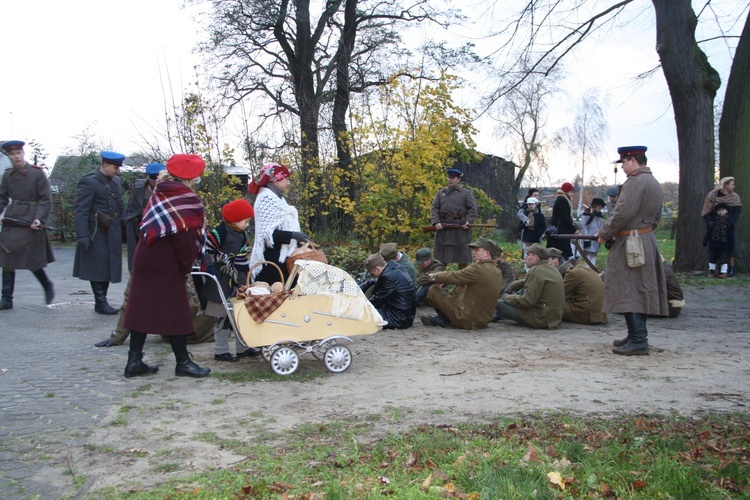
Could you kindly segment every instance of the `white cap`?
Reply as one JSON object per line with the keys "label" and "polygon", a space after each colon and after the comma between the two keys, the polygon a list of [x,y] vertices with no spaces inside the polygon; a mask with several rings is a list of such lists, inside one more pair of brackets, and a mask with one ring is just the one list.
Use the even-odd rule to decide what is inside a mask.
{"label": "white cap", "polygon": [[533,197],[529,197],[526,201],[526,203],[530,203],[539,204],[539,200],[537,198]]}

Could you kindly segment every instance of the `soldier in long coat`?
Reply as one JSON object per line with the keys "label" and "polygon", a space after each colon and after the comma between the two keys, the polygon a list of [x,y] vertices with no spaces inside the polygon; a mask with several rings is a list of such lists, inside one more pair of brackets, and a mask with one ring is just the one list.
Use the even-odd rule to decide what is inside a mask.
{"label": "soldier in long coat", "polygon": [[540,244],[536,243],[526,249],[526,264],[529,269],[524,281],[524,292],[520,294],[509,294],[497,301],[496,309],[500,317],[513,320],[533,328],[544,329],[553,329],[558,327],[562,319],[565,299],[563,281],[558,270],[548,264],[548,250]]}
{"label": "soldier in long coat", "polygon": [[44,271],[44,267],[55,260],[47,233],[40,226],[46,225],[50,215],[52,203],[50,185],[42,169],[25,161],[22,141],[8,141],[2,145],[13,165],[3,173],[0,183],[0,215],[4,210],[5,224],[0,218],[0,267],[2,267],[2,299],[0,299],[0,310],[12,309],[16,270],[21,269],[30,270],[42,285],[44,289],[46,303],[50,304],[54,298],[54,287]]}
{"label": "soldier in long coat", "polygon": [[[447,169],[449,185],[439,190],[434,199],[431,206],[431,223],[436,227],[433,251],[435,258],[446,264],[453,263],[458,263],[460,268],[466,267],[473,259],[468,245],[471,240],[471,231],[468,225],[474,223],[477,216],[477,205],[471,190],[460,185],[462,173],[459,169]],[[456,228],[444,228],[443,225],[459,225],[464,227]]]}
{"label": "soldier in long coat", "polygon": [[73,276],[90,282],[95,299],[95,312],[102,314],[117,314],[118,310],[107,303],[107,293],[110,282],[119,283],[122,275],[123,213],[122,193],[120,180],[117,176],[125,158],[122,154],[102,150],[101,154],[102,162],[101,166],[92,172],[85,175],[79,180],[73,211],[77,243],[73,271]]}
{"label": "soldier in long coat", "polygon": [[[648,315],[668,316],[668,306],[665,277],[658,247],[653,231],[658,226],[662,209],[662,188],[646,165],[645,146],[618,147],[622,169],[627,174],[627,180],[622,186],[614,211],[597,234],[599,244],[614,238],[614,243],[608,254],[605,278],[605,310],[609,313],[624,313],[628,329],[627,337],[613,342],[613,353],[624,355],[648,355],[648,347],[646,322]],[[632,230],[637,231],[642,242],[645,262],[641,267],[629,267],[627,263],[626,243]]]}
{"label": "soldier in long coat", "polygon": [[422,323],[427,326],[447,326],[452,325],[458,328],[475,330],[485,328],[493,318],[495,302],[499,296],[502,284],[502,271],[495,265],[500,253],[500,247],[491,240],[481,237],[476,242],[469,245],[475,262],[460,271],[446,271],[429,274],[430,282],[448,285],[457,285],[448,293],[443,287],[433,286],[428,289],[427,302],[436,309],[437,316],[421,316]]}
{"label": "soldier in long coat", "polygon": [[160,163],[151,163],[146,166],[146,178],[138,179],[135,183],[131,191],[124,217],[127,243],[128,270],[131,271],[134,252],[140,235],[140,225],[142,218],[144,208],[153,191],[159,172],[166,168],[164,164]]}

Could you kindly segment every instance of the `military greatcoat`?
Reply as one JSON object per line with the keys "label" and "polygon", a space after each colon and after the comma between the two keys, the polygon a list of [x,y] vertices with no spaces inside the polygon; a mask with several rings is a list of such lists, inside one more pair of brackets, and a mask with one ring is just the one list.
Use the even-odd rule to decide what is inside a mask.
{"label": "military greatcoat", "polygon": [[[5,210],[4,217],[15,219],[31,224],[36,218],[44,225],[48,225],[52,203],[50,185],[42,169],[27,162],[22,168],[11,167],[5,170],[0,183],[0,214]],[[55,260],[46,230],[38,230],[19,225],[15,225],[8,221],[0,229],[0,267],[7,270],[16,270],[21,269],[35,271],[44,267]]]}
{"label": "military greatcoat", "polygon": [[565,273],[564,279],[565,299],[563,320],[574,323],[585,324],[605,323],[608,319],[603,309],[604,305],[604,283],[596,272],[587,267],[577,266]]}
{"label": "military greatcoat", "polygon": [[495,305],[500,293],[502,281],[502,272],[492,260],[480,260],[459,271],[447,271],[436,273],[433,277],[433,282],[451,285],[456,285],[449,293],[443,288],[436,286],[431,286],[428,291],[427,302],[448,317],[452,325],[462,329],[484,329],[493,318]]}
{"label": "military greatcoat", "polygon": [[[78,244],[76,249],[73,272],[73,276],[88,281],[120,283],[122,272],[122,215],[123,211],[120,178],[111,178],[103,174],[99,168],[83,176],[77,186],[77,193],[73,209],[76,239],[87,238],[92,242],[87,250]],[[106,229],[97,220],[96,212],[101,212],[112,220]]]}
{"label": "military greatcoat", "polygon": [[[431,224],[437,224],[462,225],[466,223],[474,223],[477,216],[477,205],[471,190],[459,185],[457,188],[447,187],[439,190],[435,197],[431,206]],[[434,257],[444,263],[456,263],[467,264],[472,262],[471,252],[468,246],[471,240],[471,230],[461,228],[436,230],[433,251]]]}
{"label": "military greatcoat", "polygon": [[127,207],[125,211],[124,220],[126,229],[127,245],[128,269],[132,271],[132,262],[137,242],[140,237],[140,225],[143,215],[144,208],[153,191],[148,178],[136,180],[131,192]]}
{"label": "military greatcoat", "polygon": [[[652,230],[657,227],[661,215],[663,191],[648,167],[641,166],[631,173],[622,187],[613,213],[599,230],[599,236],[606,240],[614,238],[614,244],[608,255],[605,277],[605,311],[612,313],[639,313],[660,316],[668,316],[668,306],[665,277],[657,242]],[[627,267],[626,247],[627,233],[634,229],[646,231],[640,234],[645,255],[645,265],[634,268]]]}

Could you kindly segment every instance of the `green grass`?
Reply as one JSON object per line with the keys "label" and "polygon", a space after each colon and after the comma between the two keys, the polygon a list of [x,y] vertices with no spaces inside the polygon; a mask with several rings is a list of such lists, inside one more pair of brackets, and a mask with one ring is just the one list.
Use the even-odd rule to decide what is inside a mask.
{"label": "green grass", "polygon": [[[522,498],[562,499],[595,498],[650,499],[655,498],[695,499],[750,498],[750,418],[747,414],[710,415],[699,418],[636,415],[613,418],[580,418],[561,415],[505,417],[484,425],[425,425],[401,434],[388,435],[372,440],[368,424],[355,419],[302,426],[292,432],[241,439],[228,439],[209,432],[198,437],[203,441],[229,449],[247,458],[228,469],[208,471],[164,483],[151,489],[126,486],[90,492],[88,498],[278,498],[373,499],[387,497],[402,499],[463,498],[467,499]],[[165,456],[149,460],[154,471],[173,472],[179,468],[174,456]],[[550,480],[549,474],[558,473],[561,480],[558,486]]]}

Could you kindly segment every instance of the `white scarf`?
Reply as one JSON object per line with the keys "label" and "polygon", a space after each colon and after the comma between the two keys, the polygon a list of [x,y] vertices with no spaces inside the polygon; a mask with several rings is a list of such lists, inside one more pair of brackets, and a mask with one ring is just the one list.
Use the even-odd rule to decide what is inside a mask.
{"label": "white scarf", "polygon": [[[267,187],[262,187],[254,203],[255,237],[249,265],[253,265],[264,260],[264,254],[265,248],[274,248],[273,231],[277,229],[288,231],[300,231],[299,218],[297,209],[287,203],[285,199]],[[280,249],[279,264],[283,264],[297,247],[297,241],[292,239],[289,244],[282,245]],[[258,266],[251,271],[253,280],[260,271],[263,266]]]}

